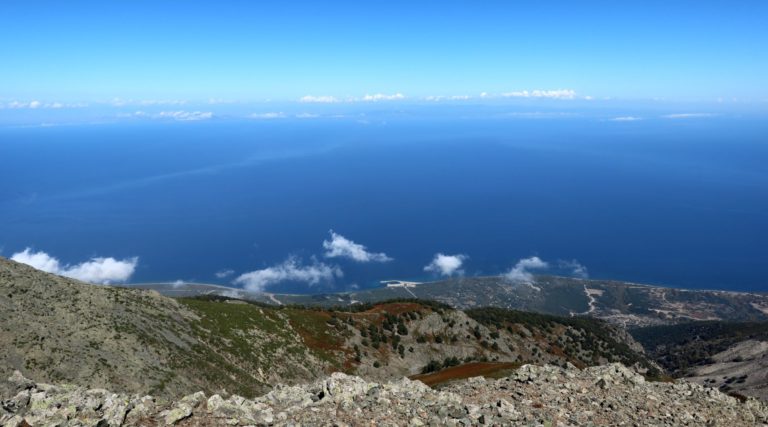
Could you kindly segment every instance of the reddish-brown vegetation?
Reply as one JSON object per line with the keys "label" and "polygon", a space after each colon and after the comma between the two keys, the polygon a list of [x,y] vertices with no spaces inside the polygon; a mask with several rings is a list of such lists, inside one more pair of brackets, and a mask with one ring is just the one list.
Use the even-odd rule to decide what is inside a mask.
{"label": "reddish-brown vegetation", "polygon": [[498,375],[504,371],[514,370],[521,366],[519,363],[483,362],[475,362],[447,368],[437,372],[426,374],[413,375],[409,379],[418,380],[429,386],[435,386],[450,381],[460,379],[464,379],[477,376],[492,377]]}

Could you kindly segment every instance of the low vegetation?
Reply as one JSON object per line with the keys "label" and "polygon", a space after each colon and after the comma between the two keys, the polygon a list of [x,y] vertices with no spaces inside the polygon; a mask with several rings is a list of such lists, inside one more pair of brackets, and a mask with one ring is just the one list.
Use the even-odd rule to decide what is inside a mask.
{"label": "low vegetation", "polygon": [[662,373],[639,352],[632,349],[619,333],[616,327],[606,322],[592,318],[575,316],[569,317],[562,317],[537,313],[531,313],[492,307],[465,310],[466,314],[480,323],[494,329],[497,338],[501,330],[513,334],[529,333],[534,337],[544,338],[550,343],[549,352],[562,353],[568,361],[578,366],[587,366],[611,362],[620,362],[629,366],[636,365],[646,370],[649,377],[659,377]]}

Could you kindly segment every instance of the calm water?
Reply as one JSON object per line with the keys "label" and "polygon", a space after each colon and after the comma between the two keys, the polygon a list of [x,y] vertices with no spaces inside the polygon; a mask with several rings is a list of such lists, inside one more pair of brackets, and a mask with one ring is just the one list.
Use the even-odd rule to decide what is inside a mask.
{"label": "calm water", "polygon": [[325,291],[357,285],[364,287],[387,278],[426,278],[423,268],[436,252],[467,254],[466,274],[499,274],[523,257],[536,255],[548,261],[575,259],[588,267],[591,276],[688,287],[768,290],[768,124],[744,119],[664,120],[618,123],[587,119],[497,120],[431,120],[424,118],[373,123],[325,120],[285,120],[244,123],[121,124],[0,130],[0,247],[5,257],[30,246],[73,264],[93,256],[140,257],[132,282],[190,280],[225,284],[214,273],[226,268],[241,273],[280,263],[289,256],[322,259],[322,243],[331,229],[378,252],[385,252],[396,260],[385,264],[359,264],[343,260],[325,260],[344,269],[344,279],[312,287],[290,282],[271,288],[284,291]]}

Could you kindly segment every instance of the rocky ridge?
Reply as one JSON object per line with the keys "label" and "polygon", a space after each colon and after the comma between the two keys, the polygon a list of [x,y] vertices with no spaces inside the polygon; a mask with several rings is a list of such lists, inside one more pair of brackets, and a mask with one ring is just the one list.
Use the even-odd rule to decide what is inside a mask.
{"label": "rocky ridge", "polygon": [[369,382],[361,378],[340,373],[304,386],[278,386],[267,394],[251,400],[235,395],[205,395],[201,391],[167,403],[150,396],[114,394],[102,389],[88,389],[75,386],[38,384],[26,379],[17,372],[7,380],[1,397],[0,426],[52,425],[61,426],[159,426],[280,425],[506,425],[564,426],[575,425],[716,425],[728,426],[768,425],[768,406],[754,399],[739,400],[711,388],[689,383],[646,382],[642,376],[619,363],[580,370],[571,364],[566,367],[526,365],[507,377],[495,381],[477,377],[448,384],[436,391],[419,382],[404,379],[383,383]]}

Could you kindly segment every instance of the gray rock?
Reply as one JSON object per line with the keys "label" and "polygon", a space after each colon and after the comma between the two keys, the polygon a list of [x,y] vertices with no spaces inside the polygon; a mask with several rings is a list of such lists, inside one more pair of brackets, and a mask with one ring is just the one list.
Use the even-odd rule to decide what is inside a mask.
{"label": "gray rock", "polygon": [[18,415],[11,415],[7,416],[0,417],[0,425],[7,427],[18,427],[23,426],[24,418]]}
{"label": "gray rock", "polygon": [[102,422],[106,425],[112,427],[122,426],[126,418],[127,413],[133,408],[134,404],[127,398],[113,394],[106,398],[101,408],[103,412]]}
{"label": "gray rock", "polygon": [[197,408],[199,404],[205,400],[205,395],[202,391],[197,393],[183,397],[174,407],[168,410],[161,412],[165,425],[173,425],[191,416],[195,408]]}
{"label": "gray rock", "polygon": [[684,382],[670,383],[647,382],[632,370],[617,364],[579,370],[572,366],[566,367],[526,365],[509,377],[500,380],[474,379],[453,382],[438,391],[406,378],[386,383],[372,383],[360,378],[337,373],[312,384],[300,386],[277,386],[272,392],[253,400],[234,395],[226,399],[217,394],[208,398],[200,391],[161,408],[151,396],[138,397],[114,394],[98,389],[89,390],[63,385],[24,388],[12,397],[2,396],[5,409],[0,414],[0,425],[19,425],[26,420],[30,425],[109,426],[185,425],[194,426],[227,425],[359,425],[375,421],[381,425],[439,426],[500,425],[546,425],[554,419],[565,425],[768,425],[768,405],[752,398],[743,402],[712,389]]}
{"label": "gray rock", "polygon": [[26,378],[22,375],[20,371],[15,370],[11,376],[6,380],[10,385],[16,388],[16,390],[21,390],[30,389],[35,386],[34,382]]}

